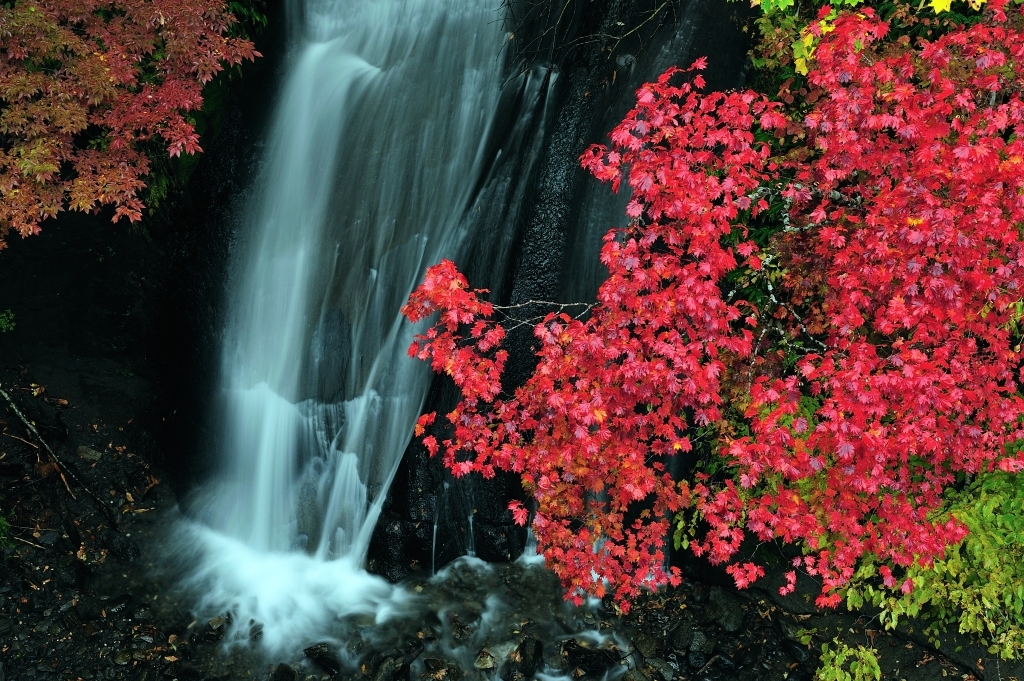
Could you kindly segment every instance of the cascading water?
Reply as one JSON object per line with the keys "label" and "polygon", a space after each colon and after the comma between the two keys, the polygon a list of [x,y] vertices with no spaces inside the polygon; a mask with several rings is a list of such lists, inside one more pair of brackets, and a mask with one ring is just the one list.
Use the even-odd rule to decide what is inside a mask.
{"label": "cascading water", "polygon": [[[263,642],[271,649],[305,642],[338,616],[369,612],[383,618],[404,594],[361,568],[385,493],[409,441],[430,380],[428,367],[405,356],[414,331],[398,311],[428,264],[457,255],[469,232],[467,212],[500,163],[488,154],[488,134],[497,113],[502,76],[501,23],[494,0],[310,0],[291,11],[295,52],[271,134],[263,177],[234,261],[221,379],[225,468],[219,482],[207,486],[185,531],[193,586],[203,593],[202,610],[232,610],[238,619],[263,624]],[[482,249],[500,260],[509,248],[498,243]],[[491,192],[515,194],[512,181]],[[525,87],[536,100],[540,86]]]}

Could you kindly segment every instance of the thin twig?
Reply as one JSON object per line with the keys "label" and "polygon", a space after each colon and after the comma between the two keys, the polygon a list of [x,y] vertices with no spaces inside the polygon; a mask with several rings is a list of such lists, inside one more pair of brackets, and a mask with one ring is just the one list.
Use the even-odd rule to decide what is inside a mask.
{"label": "thin twig", "polygon": [[38,450],[38,446],[35,444],[22,438],[15,436],[5,432],[1,434],[3,435],[19,441],[33,448],[34,449]]}
{"label": "thin twig", "polygon": [[[73,499],[77,499],[76,498],[67,481],[58,462],[57,468],[59,477],[60,477],[66,489]],[[3,435],[19,441],[29,446],[38,451],[39,447],[32,442],[5,432],[1,434]]]}
{"label": "thin twig", "polygon": [[13,412],[40,443],[59,469],[62,480],[70,493],[70,488],[64,476],[64,472],[95,501],[103,514],[111,524],[112,528],[117,526],[117,517],[106,505],[104,501],[89,488],[57,455],[41,436],[31,421],[24,416],[8,393],[0,387],[0,394],[7,402]]}
{"label": "thin twig", "polygon": [[530,300],[522,303],[509,305],[492,305],[493,309],[502,311],[507,310],[516,309],[533,305],[539,305],[559,307],[560,308],[578,306],[585,306],[589,308],[594,306],[594,303],[573,302],[569,303],[559,303],[551,301],[535,300]]}
{"label": "thin twig", "polygon": [[716,654],[711,658],[707,662],[695,675],[695,677],[698,677],[712,665],[720,656]]}
{"label": "thin twig", "polygon": [[12,538],[39,549],[45,550],[45,547],[42,546],[13,535],[11,535]]}
{"label": "thin twig", "polygon": [[43,532],[41,531],[56,531],[56,528],[45,528],[24,526],[10,525],[11,528],[26,530]]}
{"label": "thin twig", "polygon": [[77,500],[77,498],[72,491],[68,482],[65,476],[62,468],[58,465],[58,474],[68,493],[73,499]]}

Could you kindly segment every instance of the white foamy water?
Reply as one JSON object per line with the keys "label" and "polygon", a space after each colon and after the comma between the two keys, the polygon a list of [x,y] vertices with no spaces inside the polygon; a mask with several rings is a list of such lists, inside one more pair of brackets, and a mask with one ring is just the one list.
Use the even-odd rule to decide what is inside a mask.
{"label": "white foamy water", "polygon": [[484,144],[497,112],[502,73],[499,51],[504,36],[495,0],[310,0],[290,7],[293,54],[269,138],[264,171],[234,256],[220,381],[223,464],[219,477],[206,485],[178,537],[182,557],[193,563],[187,584],[202,595],[201,612],[232,612],[237,628],[252,621],[263,625],[263,643],[270,651],[292,649],[323,637],[332,622],[353,614],[384,620],[410,596],[362,569],[372,531],[429,387],[429,367],[405,356],[415,330],[398,313],[428,264],[456,255],[468,232],[464,217],[475,189],[491,171]]}

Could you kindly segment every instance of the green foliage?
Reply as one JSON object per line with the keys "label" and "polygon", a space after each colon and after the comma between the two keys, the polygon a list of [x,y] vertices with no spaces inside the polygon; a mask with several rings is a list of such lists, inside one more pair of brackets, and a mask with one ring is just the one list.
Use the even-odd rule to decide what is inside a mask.
{"label": "green foliage", "polygon": [[821,665],[815,676],[815,681],[879,681],[881,677],[881,671],[879,666],[875,649],[862,646],[852,648],[835,637],[832,644],[826,643],[822,645]]}
{"label": "green foliage", "polygon": [[0,511],[0,549],[11,546],[10,535],[10,522],[13,516],[13,512],[4,513]]}
{"label": "green foliage", "polygon": [[[796,79],[798,88],[803,85],[802,77],[808,72],[820,34],[830,30],[830,21],[843,11],[865,6],[874,9],[880,18],[890,23],[889,41],[895,41],[902,37],[933,39],[952,27],[974,23],[980,20],[986,0],[820,0],[796,3],[792,0],[754,0],[753,5],[761,7],[761,14],[754,22],[760,35],[757,46],[752,50],[753,64],[758,70],[754,78],[760,91],[773,95]],[[833,10],[827,19],[819,20],[818,11],[827,5]],[[816,22],[819,26],[813,33],[810,29]],[[1018,5],[1024,0],[1013,0]]]}
{"label": "green foliage", "polygon": [[796,640],[805,646],[809,646],[818,630],[815,628],[808,629],[802,628],[796,631]]}
{"label": "green foliage", "polygon": [[228,9],[234,16],[238,23],[231,28],[238,37],[253,39],[265,30],[268,24],[268,18],[265,12],[266,6],[265,0],[234,0],[228,3]]}
{"label": "green foliage", "polygon": [[981,641],[990,652],[1006,659],[1020,658],[1024,650],[1024,478],[1013,474],[995,472],[981,475],[965,490],[950,496],[949,512],[968,527],[970,533],[961,544],[950,548],[946,556],[929,566],[914,565],[907,570],[904,579],[909,578],[914,588],[910,593],[893,592],[873,585],[872,581],[878,571],[875,565],[866,564],[861,567],[852,586],[847,592],[847,603],[853,609],[869,602],[881,608],[880,621],[889,628],[895,627],[901,617],[922,617],[926,624],[925,632],[935,641],[949,626],[956,625],[959,631]]}
{"label": "green foliage", "polygon": [[8,332],[13,330],[16,325],[14,313],[9,309],[6,310],[0,313],[0,332]]}

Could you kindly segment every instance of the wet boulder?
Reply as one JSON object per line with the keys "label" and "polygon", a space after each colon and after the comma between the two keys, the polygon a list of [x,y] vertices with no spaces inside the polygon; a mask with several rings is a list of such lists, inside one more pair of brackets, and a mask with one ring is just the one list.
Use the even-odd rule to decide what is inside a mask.
{"label": "wet boulder", "polygon": [[509,655],[501,676],[504,681],[517,681],[532,678],[535,673],[542,663],[543,657],[543,647],[540,641],[532,637],[525,637]]}
{"label": "wet boulder", "polygon": [[647,665],[657,673],[663,681],[673,681],[677,674],[677,670],[668,662],[662,659],[656,657],[647,658]]}
{"label": "wet boulder", "polygon": [[342,668],[341,660],[337,656],[332,650],[329,644],[325,643],[320,643],[304,649],[303,653],[308,658],[316,665],[333,676],[338,674]]}
{"label": "wet boulder", "polygon": [[706,619],[717,624],[725,631],[732,633],[736,632],[742,627],[745,614],[738,599],[727,591],[719,587],[712,587],[709,594],[705,614]]}
{"label": "wet boulder", "polygon": [[601,676],[610,668],[620,662],[622,656],[616,649],[596,646],[584,639],[571,638],[561,643],[561,652],[574,676]]}
{"label": "wet boulder", "polygon": [[409,678],[409,667],[405,662],[403,656],[397,656],[393,657],[387,657],[382,660],[373,675],[373,681],[407,681]]}
{"label": "wet boulder", "polygon": [[688,651],[694,637],[694,628],[689,622],[683,622],[676,627],[671,636],[671,645],[674,650],[681,651]]}
{"label": "wet boulder", "polygon": [[631,640],[634,647],[645,659],[655,657],[657,653],[657,642],[650,636],[643,631],[637,630],[631,635]]}
{"label": "wet boulder", "polygon": [[433,679],[447,681],[458,681],[464,677],[463,671],[453,662],[439,658],[424,658],[423,662],[427,677]]}
{"label": "wet boulder", "polygon": [[293,668],[286,664],[281,663],[274,668],[269,681],[298,681],[298,673]]}

